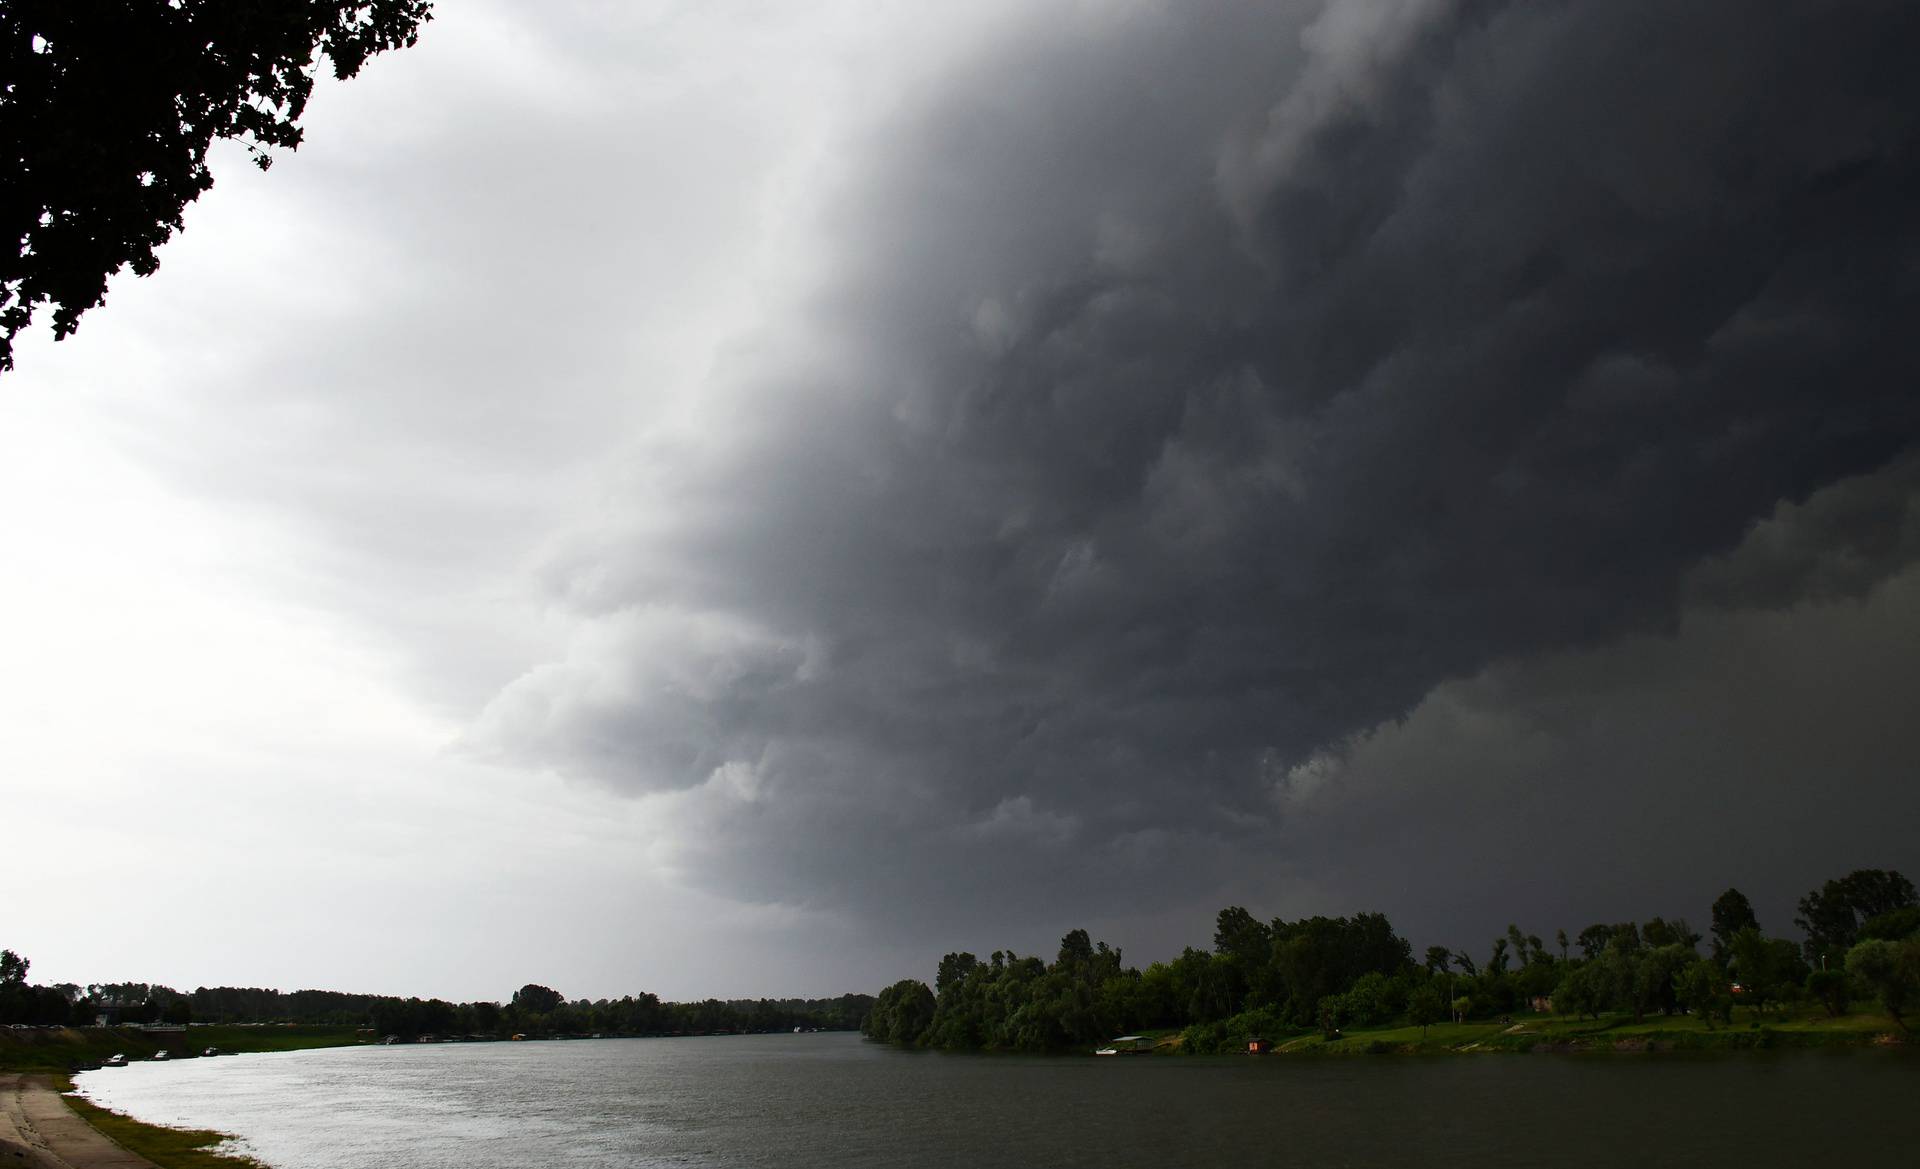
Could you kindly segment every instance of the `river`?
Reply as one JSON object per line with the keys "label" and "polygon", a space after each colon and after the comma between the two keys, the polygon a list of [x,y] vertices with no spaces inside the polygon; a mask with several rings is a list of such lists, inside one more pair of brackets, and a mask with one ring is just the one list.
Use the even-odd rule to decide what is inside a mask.
{"label": "river", "polygon": [[1678,1055],[1248,1058],[1057,1058],[957,1056],[889,1050],[845,1034],[373,1047],[201,1059],[86,1072],[77,1082],[96,1102],[146,1121],[235,1133],[240,1148],[276,1169],[453,1169],[693,1166],[867,1167],[1176,1166],[1608,1166],[1910,1166],[1920,1162],[1912,1126],[1920,1096],[1920,1058],[1900,1051]]}

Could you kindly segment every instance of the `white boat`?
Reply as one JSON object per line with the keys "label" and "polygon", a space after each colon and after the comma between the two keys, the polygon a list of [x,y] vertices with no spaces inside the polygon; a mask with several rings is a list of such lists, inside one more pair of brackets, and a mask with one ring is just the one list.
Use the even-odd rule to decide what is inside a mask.
{"label": "white boat", "polygon": [[169,1052],[163,1049],[156,1052],[151,1059],[154,1061],[169,1061]]}
{"label": "white boat", "polygon": [[103,1063],[102,1067],[122,1067],[127,1066],[128,1061],[126,1056],[120,1053],[116,1053],[107,1058]]}
{"label": "white boat", "polygon": [[1106,1046],[1096,1050],[1093,1054],[1099,1056],[1109,1056],[1151,1054],[1155,1042],[1151,1038],[1140,1036],[1123,1036],[1113,1040]]}

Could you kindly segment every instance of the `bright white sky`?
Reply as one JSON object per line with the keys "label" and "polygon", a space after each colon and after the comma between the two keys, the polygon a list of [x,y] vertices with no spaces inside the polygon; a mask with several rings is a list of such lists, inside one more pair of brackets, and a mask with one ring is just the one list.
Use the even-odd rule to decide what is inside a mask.
{"label": "bright white sky", "polygon": [[464,755],[457,747],[480,703],[566,636],[527,576],[568,515],[593,511],[628,444],[686,432],[718,345],[759,323],[810,277],[803,233],[790,230],[837,177],[835,146],[914,74],[965,42],[993,5],[940,15],[916,5],[514,4],[444,2],[418,48],[377,60],[352,84],[322,82],[305,120],[308,144],[259,175],[231,148],[152,279],[121,276],[75,337],[56,346],[43,326],[0,391],[0,802],[14,887],[0,913],[0,941],[33,959],[35,979],[301,986],[498,999],[526,980],[551,981],[570,995],[828,994],[869,987],[871,962],[845,953],[834,920],[704,896],[668,879],[647,801]]}

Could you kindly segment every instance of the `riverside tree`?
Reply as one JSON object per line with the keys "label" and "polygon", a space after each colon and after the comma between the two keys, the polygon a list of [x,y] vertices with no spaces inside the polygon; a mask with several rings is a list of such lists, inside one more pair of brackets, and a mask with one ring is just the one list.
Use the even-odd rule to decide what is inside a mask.
{"label": "riverside tree", "polygon": [[1920,935],[1897,942],[1875,938],[1859,943],[1848,952],[1845,962],[1847,971],[1872,989],[1891,1018],[1904,1030],[1909,1029],[1903,1014],[1913,1002],[1920,999]]}
{"label": "riverside tree", "polygon": [[1838,961],[1860,937],[1863,925],[1871,920],[1911,908],[1920,903],[1913,883],[1895,870],[1857,870],[1844,877],[1828,881],[1799,900],[1796,922],[1806,934],[1805,951],[1809,962],[1819,963],[1824,957]]}
{"label": "riverside tree", "polygon": [[1731,962],[1733,938],[1743,930],[1751,928],[1757,930],[1759,923],[1748,898],[1736,888],[1729,888],[1712,903],[1711,911],[1712,959],[1724,968]]}
{"label": "riverside tree", "polygon": [[336,78],[354,77],[371,55],[414,44],[431,11],[430,0],[180,0],[109,4],[53,0],[8,0],[0,6],[0,76],[6,91],[0,106],[0,143],[9,180],[0,189],[0,228],[15,247],[0,265],[0,371],[13,369],[13,340],[43,303],[52,303],[55,338],[70,336],[83,313],[103,302],[108,278],[125,266],[144,277],[158,269],[156,249],[183,226],[184,209],[214,184],[206,156],[217,138],[241,141],[264,171],[275,148],[295,150],[303,138],[300,125],[322,57]]}

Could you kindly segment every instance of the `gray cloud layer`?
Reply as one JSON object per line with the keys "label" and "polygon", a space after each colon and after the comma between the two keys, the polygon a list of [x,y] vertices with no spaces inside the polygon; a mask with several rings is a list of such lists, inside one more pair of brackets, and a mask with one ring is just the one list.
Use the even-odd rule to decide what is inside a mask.
{"label": "gray cloud layer", "polygon": [[[565,539],[544,572],[555,603],[579,621],[570,651],[501,691],[472,731],[474,749],[592,779],[658,802],[669,862],[690,880],[736,897],[823,905],[954,930],[1125,905],[1139,914],[1297,879],[1341,896],[1391,895],[1406,879],[1340,875],[1338,854],[1303,838],[1303,785],[1338,784],[1349,738],[1496,664],[1681,630],[1685,604],[1735,611],[1865,595],[1911,560],[1913,475],[1889,472],[1810,503],[1815,490],[1887,468],[1918,433],[1914,199],[1920,192],[1920,14],[1907,4],[1356,2],[1047,8],[959,66],[866,143],[868,161],[819,227],[844,262],[795,321],[740,343],[710,382],[701,445],[645,444],[612,514]],[[1455,771],[1407,766],[1430,790],[1357,785],[1332,839],[1423,816],[1428,800],[1481,802]],[[1544,791],[1621,791],[1631,760],[1545,754],[1528,772]],[[1739,656],[1738,616],[1688,643],[1708,667]],[[1700,733],[1739,738],[1766,704]],[[1878,765],[1822,782],[1890,783]],[[1490,831],[1522,827],[1487,798]],[[1717,793],[1737,775],[1684,778]]]}

